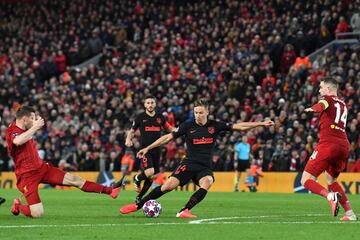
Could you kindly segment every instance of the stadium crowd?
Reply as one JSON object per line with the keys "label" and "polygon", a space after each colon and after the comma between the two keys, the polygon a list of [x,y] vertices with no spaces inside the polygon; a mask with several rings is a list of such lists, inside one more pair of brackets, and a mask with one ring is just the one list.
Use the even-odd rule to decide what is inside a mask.
{"label": "stadium crowd", "polygon": [[[349,21],[360,5],[355,1],[246,1],[240,2],[231,0],[205,1],[136,1],[59,1],[55,0],[26,5],[1,5],[0,40],[0,108],[1,124],[0,147],[0,171],[13,169],[13,164],[6,154],[5,128],[13,120],[14,112],[20,104],[33,104],[46,120],[46,125],[37,135],[40,155],[46,160],[69,170],[89,171],[94,170],[120,170],[122,157],[125,152],[125,134],[135,114],[143,110],[143,97],[151,93],[158,98],[158,111],[163,113],[171,124],[176,126],[193,118],[192,101],[203,96],[210,101],[210,118],[233,122],[259,120],[270,117],[277,123],[267,131],[259,129],[246,132],[254,160],[262,165],[263,171],[301,171],[317,140],[316,116],[307,115],[302,111],[317,100],[319,79],[326,76],[335,76],[341,87],[341,94],[348,104],[349,111],[347,129],[352,147],[349,158],[349,167],[360,157],[359,138],[360,48],[346,45],[327,50],[312,63],[306,56],[333,39],[336,32],[350,31]],[[241,134],[233,133],[221,137],[212,163],[215,171],[229,171],[233,169],[234,145],[241,140]],[[186,153],[180,138],[164,147],[163,165],[165,170],[173,170]],[[103,54],[98,65],[91,65],[82,69],[73,66],[100,52]],[[136,141],[133,151],[138,150],[140,144]]]}

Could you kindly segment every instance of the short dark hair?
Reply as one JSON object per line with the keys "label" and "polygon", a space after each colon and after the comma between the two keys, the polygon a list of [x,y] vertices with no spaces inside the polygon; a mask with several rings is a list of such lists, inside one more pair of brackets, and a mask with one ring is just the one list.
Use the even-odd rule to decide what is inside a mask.
{"label": "short dark hair", "polygon": [[144,100],[151,99],[152,99],[156,100],[155,96],[151,95],[146,95]]}
{"label": "short dark hair", "polygon": [[31,115],[31,113],[35,113],[35,109],[32,107],[25,105],[26,106],[22,106],[17,110],[16,115],[16,119],[20,119],[24,117],[25,116],[30,117]]}
{"label": "short dark hair", "polygon": [[208,110],[209,109],[209,105],[206,99],[201,98],[201,99],[196,100],[194,104],[194,108],[195,107],[201,106]]}
{"label": "short dark hair", "polygon": [[321,80],[321,81],[327,84],[331,85],[336,88],[338,88],[338,83],[335,78],[331,77],[326,77]]}

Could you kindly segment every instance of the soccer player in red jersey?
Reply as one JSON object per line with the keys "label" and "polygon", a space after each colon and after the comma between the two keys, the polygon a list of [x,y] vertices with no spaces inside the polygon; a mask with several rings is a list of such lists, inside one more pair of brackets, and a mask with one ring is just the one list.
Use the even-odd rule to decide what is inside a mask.
{"label": "soccer player in red jersey", "polygon": [[[345,168],[349,150],[349,142],[345,131],[346,127],[347,113],[346,103],[337,96],[338,85],[335,79],[328,77],[321,81],[319,92],[321,97],[320,101],[311,107],[303,111],[310,113],[319,113],[319,131],[320,137],[319,142],[306,165],[301,181],[304,187],[308,189],[314,193],[322,196],[328,200],[332,209],[333,216],[337,216],[339,209],[339,202],[345,211],[345,215],[340,220],[348,221],[357,220],[357,218],[351,207],[347,197],[344,191],[337,181],[337,178],[342,170]],[[325,171],[325,178],[331,192],[316,182],[317,177]]]}
{"label": "soccer player in red jersey", "polygon": [[44,125],[44,121],[40,116],[36,116],[34,108],[27,106],[23,106],[16,112],[16,120],[10,124],[6,131],[6,139],[8,147],[8,154],[14,159],[15,167],[15,174],[17,178],[17,187],[23,194],[26,200],[27,205],[21,203],[21,199],[15,198],[11,211],[15,215],[22,214],[29,217],[38,218],[42,216],[44,212],[43,205],[40,199],[38,191],[38,185],[42,183],[69,186],[73,186],[78,188],[85,192],[103,193],[109,195],[113,198],[117,197],[122,186],[122,179],[111,187],[107,187],[93,182],[87,181],[80,177],[63,171],[41,160],[38,154],[35,142],[33,138],[35,133]]}

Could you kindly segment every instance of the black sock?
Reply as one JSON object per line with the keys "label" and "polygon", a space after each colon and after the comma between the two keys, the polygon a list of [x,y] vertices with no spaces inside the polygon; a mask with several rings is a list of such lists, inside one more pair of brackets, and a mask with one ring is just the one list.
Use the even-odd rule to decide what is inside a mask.
{"label": "black sock", "polygon": [[144,183],[140,193],[138,195],[139,198],[141,199],[146,193],[151,186],[152,185],[152,181],[151,180],[147,178]]}
{"label": "black sock", "polygon": [[141,200],[139,204],[137,204],[137,209],[138,209],[142,208],[145,203],[150,200],[156,199],[160,197],[166,193],[167,192],[162,192],[161,190],[161,186],[159,186],[154,189],[146,196]]}
{"label": "black sock", "polygon": [[191,209],[204,199],[207,193],[207,190],[203,189],[205,188],[201,188],[195,192],[191,197],[183,209],[180,210],[180,212],[186,209],[190,210]]}
{"label": "black sock", "polygon": [[142,181],[148,178],[146,177],[148,176],[146,176],[144,171],[141,172],[141,173],[137,175],[137,180],[141,182]]}

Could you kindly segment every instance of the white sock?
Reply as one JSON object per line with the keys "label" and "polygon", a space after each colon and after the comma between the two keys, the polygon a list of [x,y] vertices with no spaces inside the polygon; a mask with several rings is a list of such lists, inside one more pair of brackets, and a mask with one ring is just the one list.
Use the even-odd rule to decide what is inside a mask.
{"label": "white sock", "polygon": [[349,210],[345,212],[345,215],[348,216],[354,215],[356,214],[352,211],[354,210]]}

